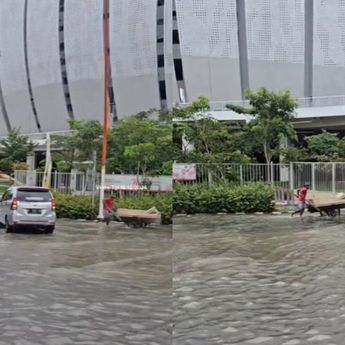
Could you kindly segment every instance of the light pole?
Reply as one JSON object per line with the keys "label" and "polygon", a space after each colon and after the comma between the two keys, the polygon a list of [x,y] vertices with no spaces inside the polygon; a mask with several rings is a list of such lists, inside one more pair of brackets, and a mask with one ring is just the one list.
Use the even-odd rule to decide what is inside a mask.
{"label": "light pole", "polygon": [[104,104],[103,135],[103,141],[101,163],[101,176],[100,191],[99,208],[99,212],[98,219],[104,219],[103,209],[103,205],[105,182],[105,177],[107,157],[107,140],[109,117],[110,112],[109,109],[109,73],[110,69],[109,58],[109,0],[103,0],[103,32],[104,64]]}

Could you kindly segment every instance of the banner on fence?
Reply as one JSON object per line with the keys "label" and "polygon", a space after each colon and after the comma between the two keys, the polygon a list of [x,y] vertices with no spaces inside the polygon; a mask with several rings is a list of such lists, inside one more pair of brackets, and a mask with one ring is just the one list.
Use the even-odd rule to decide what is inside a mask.
{"label": "banner on fence", "polygon": [[197,179],[196,168],[196,164],[187,164],[175,163],[173,166],[173,179],[176,181],[194,181]]}
{"label": "banner on fence", "polygon": [[172,192],[172,177],[168,176],[146,177],[134,175],[105,175],[105,184],[104,188],[109,189],[123,191],[130,191],[149,190],[153,192]]}

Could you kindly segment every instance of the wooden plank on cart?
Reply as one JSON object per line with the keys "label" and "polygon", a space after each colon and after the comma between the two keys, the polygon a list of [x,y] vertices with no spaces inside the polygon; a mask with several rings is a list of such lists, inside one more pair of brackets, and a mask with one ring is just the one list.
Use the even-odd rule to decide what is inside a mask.
{"label": "wooden plank on cart", "polygon": [[151,224],[161,224],[161,215],[158,211],[154,209],[146,210],[139,210],[119,208],[116,212],[117,216],[125,223],[128,225],[135,227],[144,227]]}

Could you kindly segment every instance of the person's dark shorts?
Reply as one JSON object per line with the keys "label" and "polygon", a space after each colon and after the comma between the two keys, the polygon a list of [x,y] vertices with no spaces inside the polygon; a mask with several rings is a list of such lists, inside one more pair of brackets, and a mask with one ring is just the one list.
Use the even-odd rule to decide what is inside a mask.
{"label": "person's dark shorts", "polygon": [[298,201],[298,208],[300,211],[305,210],[306,205],[305,201]]}

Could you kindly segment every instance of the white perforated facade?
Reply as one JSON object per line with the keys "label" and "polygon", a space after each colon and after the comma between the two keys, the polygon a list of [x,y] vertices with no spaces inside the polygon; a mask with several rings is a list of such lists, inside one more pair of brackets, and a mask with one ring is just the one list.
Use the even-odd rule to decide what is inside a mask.
{"label": "white perforated facade", "polygon": [[176,1],[181,41],[182,54],[190,56],[199,56],[221,58],[221,57],[238,59],[237,25],[236,8],[236,0],[213,0],[215,1],[204,0],[196,1],[192,0],[178,0]]}
{"label": "white perforated facade", "polygon": [[304,61],[304,0],[283,0],[279,1],[269,0],[254,0],[247,2],[247,25],[248,51],[249,59],[254,60],[272,61],[288,63],[298,63],[302,64]]}
{"label": "white perforated facade", "polygon": [[[110,49],[111,85],[108,92],[112,95],[113,118],[121,118],[147,109],[169,107],[182,100],[189,101],[206,94],[212,101],[238,100],[242,98],[244,89],[248,86],[253,89],[263,86],[275,90],[288,89],[297,97],[302,97],[309,93],[316,96],[338,95],[345,94],[345,0],[110,0]],[[103,107],[103,43],[102,38],[103,0],[0,0],[0,134],[6,134],[9,128],[18,128],[27,133],[67,129],[68,118],[102,119]],[[311,40],[305,42],[311,24]]]}

